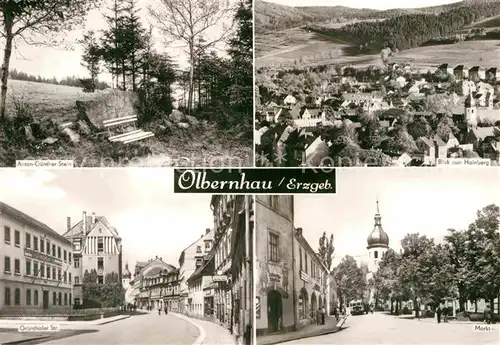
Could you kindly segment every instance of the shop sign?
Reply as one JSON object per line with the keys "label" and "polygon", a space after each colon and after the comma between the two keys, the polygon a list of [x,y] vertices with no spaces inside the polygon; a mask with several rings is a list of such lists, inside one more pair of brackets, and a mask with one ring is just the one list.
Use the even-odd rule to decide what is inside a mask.
{"label": "shop sign", "polygon": [[227,282],[228,280],[228,276],[224,275],[215,275],[217,276],[213,276],[212,279],[213,282]]}
{"label": "shop sign", "polygon": [[310,282],[310,278],[309,278],[308,274],[303,271],[300,271],[300,279],[306,282]]}

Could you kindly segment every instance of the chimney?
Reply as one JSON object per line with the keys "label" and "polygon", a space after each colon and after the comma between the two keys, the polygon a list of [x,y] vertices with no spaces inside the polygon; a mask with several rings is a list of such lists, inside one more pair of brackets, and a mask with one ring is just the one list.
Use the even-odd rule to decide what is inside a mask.
{"label": "chimney", "polygon": [[71,228],[71,217],[67,217],[67,230],[69,231]]}
{"label": "chimney", "polygon": [[156,255],[155,259],[158,259],[158,256]]}
{"label": "chimney", "polygon": [[297,233],[301,236],[302,236],[302,230],[304,229],[300,228],[296,228]]}
{"label": "chimney", "polygon": [[208,228],[207,227],[205,235],[206,234],[207,234],[212,230]]}
{"label": "chimney", "polygon": [[92,212],[92,224],[95,224],[96,222],[96,217],[95,212]]}
{"label": "chimney", "polygon": [[86,211],[83,211],[83,214],[82,219],[84,232],[86,235],[87,231],[87,218]]}

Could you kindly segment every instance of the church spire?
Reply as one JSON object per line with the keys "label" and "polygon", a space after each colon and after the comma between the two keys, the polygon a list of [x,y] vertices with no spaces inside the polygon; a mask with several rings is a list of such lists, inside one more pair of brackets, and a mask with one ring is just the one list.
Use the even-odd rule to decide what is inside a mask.
{"label": "church spire", "polygon": [[374,227],[372,231],[369,235],[367,241],[369,248],[374,247],[388,247],[389,241],[388,235],[385,232],[382,227],[380,210],[379,201],[377,195],[376,204],[376,213],[374,219]]}

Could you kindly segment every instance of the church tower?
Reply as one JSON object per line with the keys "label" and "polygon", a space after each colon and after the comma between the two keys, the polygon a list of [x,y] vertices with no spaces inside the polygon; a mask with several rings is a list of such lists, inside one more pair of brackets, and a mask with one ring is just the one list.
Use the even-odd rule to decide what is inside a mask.
{"label": "church tower", "polygon": [[369,275],[371,275],[378,270],[378,264],[382,257],[384,253],[388,250],[389,246],[389,240],[388,236],[385,232],[382,227],[381,218],[378,199],[377,198],[376,213],[374,219],[374,227],[367,239],[368,261],[368,265]]}
{"label": "church tower", "polygon": [[130,284],[131,278],[131,274],[128,268],[128,263],[126,263],[124,271],[122,273],[122,285],[125,290],[127,290]]}
{"label": "church tower", "polygon": [[465,119],[469,128],[472,127],[476,127],[477,125],[477,119],[476,106],[474,98],[472,94],[472,91],[470,90],[468,95],[465,101]]}

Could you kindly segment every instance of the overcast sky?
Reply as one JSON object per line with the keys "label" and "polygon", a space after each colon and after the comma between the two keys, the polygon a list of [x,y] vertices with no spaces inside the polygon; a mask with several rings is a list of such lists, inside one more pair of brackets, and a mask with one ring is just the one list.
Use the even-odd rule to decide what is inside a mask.
{"label": "overcast sky", "polygon": [[354,256],[365,256],[368,236],[373,229],[377,195],[379,199],[383,230],[388,234],[391,248],[399,251],[401,239],[408,233],[419,233],[441,240],[449,228],[464,229],[474,220],[477,210],[494,203],[500,206],[500,171],[494,168],[467,168],[463,169],[443,168],[396,169],[392,168],[343,169],[337,173],[337,194],[321,196],[317,195],[295,196],[295,227],[302,227],[304,235],[314,249],[318,249],[318,241],[324,231],[334,234],[335,264],[347,254]]}
{"label": "overcast sky", "polygon": [[139,168],[136,169],[114,169],[34,170],[4,169],[0,170],[0,200],[42,222],[62,234],[66,229],[66,217],[71,216],[73,225],[82,219],[82,212],[87,211],[88,216],[94,212],[99,216],[105,216],[117,230],[122,239],[124,255],[124,265],[127,260],[132,271],[136,261],[145,261],[158,255],[164,261],[177,267],[180,253],[204,233],[206,228],[213,228],[213,220],[210,208],[210,194],[191,195],[173,194],[173,169],[161,169]]}
{"label": "overcast sky", "polygon": [[[86,77],[88,73],[85,68],[81,66],[81,60],[82,50],[81,46],[75,43],[79,38],[80,40],[85,29],[81,28],[64,34],[72,49],[66,49],[69,47],[62,47],[58,48],[54,47],[32,46],[28,45],[21,39],[16,40],[16,46],[11,59],[10,69],[17,69],[33,75],[41,75],[42,77],[51,78],[55,76],[58,80],[68,76],[75,76]],[[165,39],[161,33],[155,32],[156,49],[161,52],[166,52],[170,54],[180,66],[187,67],[187,60],[182,44],[178,42],[165,44]],[[110,0],[107,0],[106,6],[100,9],[91,11],[87,16],[85,28],[99,32],[108,26],[102,14],[109,14]],[[160,7],[160,1],[144,0],[138,0],[139,15],[145,28],[149,28],[151,24],[155,24],[154,20],[150,17],[147,8],[150,4],[158,3]],[[222,27],[222,22],[220,26],[207,31],[207,40],[212,39],[220,34]],[[0,54],[3,58],[4,40],[0,38]],[[103,74],[100,79],[108,81],[111,80],[109,75]],[[223,47],[219,46],[217,50],[220,54]]]}
{"label": "overcast sky", "polygon": [[436,6],[446,4],[460,2],[456,0],[405,0],[404,2],[397,0],[374,1],[370,0],[274,0],[270,1],[265,1],[290,6],[344,6],[354,8],[368,8],[382,10],[398,8],[412,8]]}

